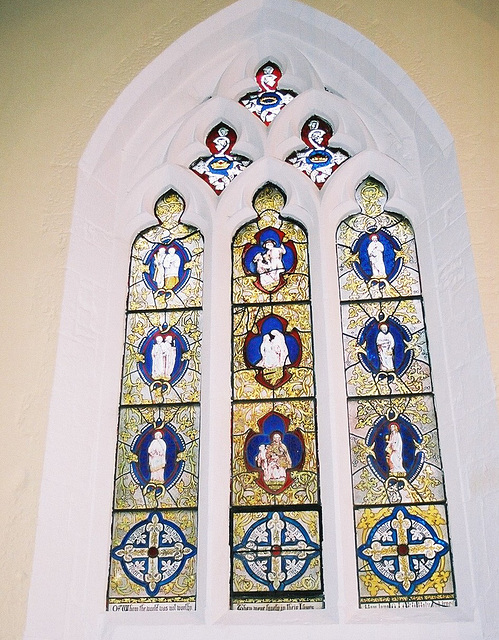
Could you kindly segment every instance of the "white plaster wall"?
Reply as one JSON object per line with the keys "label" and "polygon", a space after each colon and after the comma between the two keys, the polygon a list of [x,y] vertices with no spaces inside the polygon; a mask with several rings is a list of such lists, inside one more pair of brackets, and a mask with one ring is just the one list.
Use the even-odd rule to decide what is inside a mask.
{"label": "white plaster wall", "polygon": [[[47,444],[26,639],[162,637],[166,633],[194,637],[253,637],[255,623],[266,636],[277,625],[286,625],[286,636],[359,638],[368,633],[373,639],[399,633],[417,640],[431,633],[452,638],[492,638],[497,626],[491,613],[496,595],[488,571],[486,547],[475,548],[472,541],[485,538],[487,521],[473,492],[477,470],[492,464],[498,451],[489,430],[497,426],[492,383],[453,144],[447,129],[405,73],[358,33],[299,4],[280,0],[271,3],[279,35],[265,33],[270,3],[243,0],[189,33],[153,62],[125,90],[99,126],[80,163]],[[388,207],[406,214],[414,224],[418,240],[448,495],[459,607],[445,610],[357,610],[346,418],[337,289],[332,244],[338,220],[357,209],[353,197],[355,186],[369,173],[385,182],[392,197]],[[228,522],[230,382],[230,242],[234,229],[254,215],[250,207],[254,191],[266,180],[275,180],[288,194],[286,214],[302,219],[309,229],[314,299],[325,542],[326,611],[264,614],[228,611]],[[189,615],[104,613],[116,419],[119,393],[126,279],[130,244],[137,231],[153,223],[152,204],[170,186],[182,192],[187,202],[185,221],[199,225],[207,239],[201,487],[198,611]],[[270,134],[248,113],[228,100],[231,87],[245,82],[239,59],[282,55],[283,42],[289,50],[285,54],[301,72],[302,89],[318,90],[317,77],[347,100],[327,98],[359,155],[338,170],[320,195],[310,181],[281,162],[286,145],[278,129],[297,135],[292,116],[309,116],[314,110],[314,95],[285,110]],[[224,117],[246,133],[234,150],[260,158],[219,197],[185,168],[211,126]],[[217,93],[218,78],[221,97],[202,103],[206,97]],[[77,455],[66,455],[68,441]],[[482,445],[484,434],[489,434],[487,450]]]}

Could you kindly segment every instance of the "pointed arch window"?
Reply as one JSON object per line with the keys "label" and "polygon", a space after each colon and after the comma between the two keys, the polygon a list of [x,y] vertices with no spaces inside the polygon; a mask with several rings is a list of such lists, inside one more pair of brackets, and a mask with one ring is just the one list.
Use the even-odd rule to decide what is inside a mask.
{"label": "pointed arch window", "polygon": [[[417,571],[410,545],[400,541],[397,557],[377,559],[378,535],[410,522],[433,544],[449,543],[444,523],[429,522],[428,511],[446,521],[443,485],[427,484],[433,496],[425,503],[407,501],[408,483],[390,474],[386,420],[398,423],[404,472],[417,484],[432,464],[433,481],[440,479],[438,447],[417,474],[419,446],[437,442],[431,390],[435,382],[453,528],[452,544],[459,570],[460,609],[418,610],[417,623],[431,624],[437,638],[452,630],[480,637],[493,633],[488,613],[494,608],[494,591],[483,577],[488,562],[482,541],[490,501],[481,509],[460,494],[474,485],[485,464],[483,444],[496,423],[489,370],[455,154],[449,132],[406,74],[360,34],[307,6],[287,0],[241,0],[199,26],[162,54],[132,82],[103,120],[81,160],[60,335],[27,632],[28,637],[57,637],[69,629],[73,637],[153,637],[162,633],[158,625],[188,624],[198,638],[212,637],[219,620],[229,635],[252,634],[255,622],[277,626],[297,622],[296,634],[350,634],[358,621],[373,636],[405,626],[409,635],[415,630],[396,610],[357,612],[359,584],[363,607],[453,602],[448,550],[426,582],[400,587],[378,576],[384,562]],[[230,461],[230,417],[247,401],[231,399],[231,241],[248,221],[258,221],[251,199],[267,181],[279,187],[288,199],[280,214],[308,235],[315,333],[316,399],[321,457],[324,591],[329,614],[301,611],[299,616],[225,613],[230,603],[229,511],[246,516],[255,508],[236,504],[229,491],[230,469],[239,483],[236,443]],[[166,306],[191,286],[187,280],[174,291],[159,250],[134,261],[129,300],[140,307],[127,309],[127,339],[116,468],[110,589],[111,608],[135,610],[143,603],[174,610],[179,601],[192,606],[195,591],[199,613],[136,617],[130,626],[120,615],[102,614],[107,572],[101,568],[109,546],[109,461],[116,449],[109,416],[115,416],[122,351],[116,336],[123,326],[123,270],[134,235],[149,224],[158,196],[172,189],[186,198],[184,217],[206,237],[209,275],[205,280],[204,343],[203,400],[204,461],[201,470],[200,536],[189,537],[176,516],[197,510],[170,497],[175,493],[153,485],[147,449],[153,440],[174,441],[184,404],[169,390],[195,373],[176,360],[169,379],[155,379],[152,369],[154,338],[179,340],[188,330],[172,321],[172,314],[195,316],[201,309]],[[419,280],[399,252],[407,250],[397,224],[367,230],[378,239],[362,237],[364,226],[342,226],[339,267],[341,303],[336,291],[334,241],[337,225],[360,213],[354,191],[371,174],[386,186],[391,220],[402,216],[412,221],[425,263],[426,322],[433,347],[433,378],[424,374],[425,391],[383,395],[375,385],[392,384],[376,359],[381,351],[385,324],[399,350],[393,357],[399,379],[410,388],[415,363],[424,364],[425,333],[396,315],[410,301],[421,321],[422,299],[415,284],[403,290],[402,279]],[[217,123],[232,128],[238,137],[232,150],[253,161],[219,193],[190,169],[192,163],[209,156],[207,137]],[[285,159],[310,147],[302,137],[303,125],[314,115],[331,124],[333,134],[327,146],[350,156],[320,186]],[[168,583],[157,577],[161,548],[144,538],[139,558],[130,553],[142,533],[163,531],[169,521],[169,536],[184,535],[185,565]],[[238,101],[249,94],[276,90],[296,94],[267,124]],[[250,435],[289,431],[294,420],[277,404],[290,398],[263,398],[275,408],[259,416]],[[266,60],[280,68],[277,86],[263,86],[255,79]],[[375,277],[367,246],[377,241],[383,245],[384,266]],[[234,262],[241,277],[266,282],[253,263]],[[241,361],[254,378],[269,379],[258,360]],[[365,498],[362,473],[384,497]],[[243,467],[260,491],[264,469]],[[343,326],[352,359],[344,366],[341,348]],[[200,411],[196,401],[184,405],[191,425]],[[175,594],[189,566],[190,592]],[[357,377],[370,381],[374,393],[362,396]],[[401,502],[389,502],[386,479],[401,496]],[[349,309],[359,310],[359,329],[350,327]],[[250,301],[233,304],[238,309],[270,305]],[[78,459],[63,450],[69,440],[78,448]],[[387,291],[397,289],[393,297],[374,296],[374,289]],[[467,464],[459,463],[459,440],[465,448]],[[272,504],[261,509],[263,519],[277,511]],[[361,428],[356,426],[367,411],[374,417]],[[419,570],[432,559],[424,554],[417,558]],[[431,421],[420,425],[414,416],[416,410]],[[274,315],[287,319],[276,307],[285,303],[271,302]],[[278,11],[281,19],[269,22],[269,11]],[[255,233],[241,246],[258,244]],[[281,325],[280,334],[292,333],[293,327]],[[199,356],[192,333],[188,345]],[[362,289],[355,298],[352,277]],[[351,391],[345,394],[345,367]],[[194,563],[202,568],[195,582]],[[349,415],[352,447],[347,442]],[[139,521],[133,537],[124,538]],[[180,67],[186,82],[177,82]],[[200,553],[187,557],[199,543]],[[245,593],[233,591],[233,602]],[[56,504],[62,517],[53,518]],[[411,432],[414,448],[406,446]]]}

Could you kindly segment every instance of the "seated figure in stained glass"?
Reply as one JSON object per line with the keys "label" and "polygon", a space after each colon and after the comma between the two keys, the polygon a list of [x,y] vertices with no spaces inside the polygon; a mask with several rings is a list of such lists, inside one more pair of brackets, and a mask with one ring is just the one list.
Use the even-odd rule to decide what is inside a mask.
{"label": "seated figure in stained glass", "polygon": [[293,272],[296,266],[297,258],[295,244],[291,241],[286,241],[283,232],[276,228],[268,227],[255,234],[256,244],[247,244],[244,248],[242,257],[244,273],[255,275],[255,286],[264,292],[274,292],[280,289],[285,283],[284,274]]}
{"label": "seated figure in stained glass", "polygon": [[289,418],[276,412],[272,411],[258,421],[259,433],[250,432],[247,437],[244,448],[245,463],[248,471],[258,470],[259,474],[257,484],[270,493],[278,494],[285,490],[293,481],[291,475],[291,470],[301,469],[303,463],[305,446],[302,434],[299,428],[294,427],[293,431],[289,431],[290,423]]}

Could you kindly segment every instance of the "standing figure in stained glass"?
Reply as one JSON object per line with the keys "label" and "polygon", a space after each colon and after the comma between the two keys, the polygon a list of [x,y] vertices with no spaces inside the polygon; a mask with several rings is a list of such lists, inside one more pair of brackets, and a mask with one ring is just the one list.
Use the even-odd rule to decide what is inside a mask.
{"label": "standing figure in stained glass", "polygon": [[271,123],[285,105],[289,103],[296,95],[295,91],[288,90],[282,90],[278,88],[279,81],[282,76],[282,72],[276,64],[269,61],[261,67],[256,74],[255,79],[259,87],[259,91],[249,93],[242,97],[239,102],[258,117],[267,127]]}
{"label": "standing figure in stained glass", "polygon": [[387,442],[385,452],[390,475],[406,475],[406,474],[403,464],[403,442],[399,427],[397,424],[392,422],[389,426],[390,432],[387,436]]}
{"label": "standing figure in stained glass", "polygon": [[251,163],[250,159],[244,156],[236,154],[232,154],[231,151],[237,139],[236,132],[227,125],[221,123],[210,131],[206,139],[206,144],[212,155],[205,157],[201,157],[196,160],[190,165],[190,169],[208,183],[217,194],[221,193],[240,172]]}
{"label": "standing figure in stained glass", "polygon": [[164,472],[166,465],[166,444],[163,439],[161,431],[156,431],[154,434],[154,438],[149,445],[148,450],[148,462],[150,474],[150,482],[155,483],[164,483]]}
{"label": "standing figure in stained glass", "polygon": [[384,245],[379,240],[377,234],[372,234],[367,249],[369,260],[372,270],[372,277],[376,279],[386,279],[387,277],[383,254],[384,254]]}
{"label": "standing figure in stained glass", "polygon": [[412,337],[409,329],[393,316],[386,317],[382,311],[377,318],[370,318],[358,335],[357,343],[363,348],[358,357],[363,367],[374,375],[377,380],[385,380],[390,383],[394,381],[396,377],[400,378],[407,371],[414,359],[414,349],[409,347]]}
{"label": "standing figure in stained glass", "polygon": [[381,323],[379,327],[379,332],[376,338],[376,344],[379,357],[380,370],[387,372],[394,371],[394,360],[393,360],[395,344],[394,338],[390,332],[387,324]]}
{"label": "standing figure in stained glass", "polygon": [[163,336],[157,336],[156,341],[151,350],[152,364],[152,378],[156,380],[170,380],[171,375],[175,365],[176,357],[176,348],[175,343],[171,335],[167,335],[163,340]]}
{"label": "standing figure in stained glass", "polygon": [[332,126],[321,118],[314,116],[305,123],[302,128],[301,136],[307,147],[307,148],[296,151],[286,158],[287,162],[295,166],[309,177],[316,184],[319,189],[324,185],[326,181],[338,167],[341,163],[348,159],[349,155],[342,149],[328,147],[328,143],[333,134]]}
{"label": "standing figure in stained glass", "polygon": [[260,347],[261,359],[256,366],[268,369],[281,368],[288,364],[290,364],[289,353],[283,333],[276,329],[274,329],[263,336],[262,343]]}
{"label": "standing figure in stained glass", "polygon": [[163,289],[165,285],[165,268],[164,263],[166,255],[166,248],[162,246],[158,250],[154,257],[154,273],[153,278],[156,284],[158,289]]}

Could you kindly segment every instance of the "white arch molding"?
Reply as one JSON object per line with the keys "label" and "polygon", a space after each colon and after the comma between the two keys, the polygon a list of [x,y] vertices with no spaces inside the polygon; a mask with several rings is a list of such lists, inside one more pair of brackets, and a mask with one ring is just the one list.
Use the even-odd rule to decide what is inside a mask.
{"label": "white arch molding", "polygon": [[[492,383],[455,154],[448,130],[408,76],[371,43],[347,26],[293,0],[241,0],[187,33],[138,75],[110,109],[91,140],[80,162],[43,478],[38,529],[25,640],[155,639],[178,635],[185,638],[250,638],[279,633],[290,639],[327,637],[351,640],[401,635],[414,640],[427,638],[493,638],[497,590],[487,560],[487,530],[499,521],[483,511],[473,492],[473,469],[494,463],[497,453],[489,436],[497,424]],[[444,609],[357,609],[355,550],[352,518],[349,457],[334,244],[337,222],[359,209],[354,197],[355,187],[369,174],[385,184],[390,195],[387,208],[410,218],[417,237],[449,507],[458,606]],[[325,611],[269,613],[229,611],[228,499],[230,470],[230,243],[235,229],[255,216],[251,204],[254,191],[270,180],[285,190],[288,200],[283,215],[302,220],[309,232],[315,342],[324,539]],[[137,232],[155,223],[152,209],[158,197],[172,187],[186,198],[185,222],[199,226],[206,240],[198,577],[198,610],[191,613],[105,613],[114,459],[128,265],[131,243]],[[282,161],[299,140],[300,125],[315,111],[334,123],[339,143],[355,156],[337,170],[320,193],[310,180]],[[211,127],[225,119],[239,134],[235,150],[255,160],[219,197],[186,167],[204,151],[204,138]],[[269,58],[281,64],[284,71],[280,86],[297,90],[301,95],[280,114],[270,130],[233,101],[252,87],[248,78]]]}

